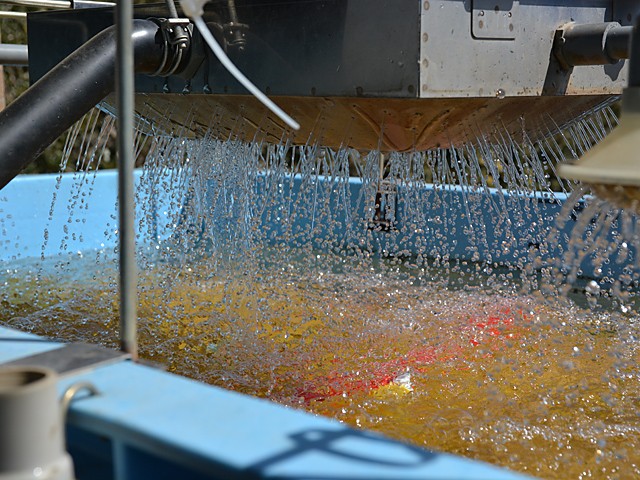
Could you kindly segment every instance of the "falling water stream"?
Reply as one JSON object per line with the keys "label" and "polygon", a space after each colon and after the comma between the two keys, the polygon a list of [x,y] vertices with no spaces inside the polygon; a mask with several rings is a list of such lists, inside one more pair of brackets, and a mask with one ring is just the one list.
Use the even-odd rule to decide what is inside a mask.
{"label": "falling water stream", "polygon": [[[291,146],[285,137],[278,145],[255,138],[253,142],[140,135],[138,147],[146,156],[140,187],[140,229],[154,234],[140,249],[139,312],[140,355],[172,371],[209,383],[328,416],[425,447],[480,459],[545,478],[627,478],[640,475],[640,440],[637,303],[638,235],[635,216],[587,196],[583,190],[556,177],[556,161],[578,155],[600,140],[617,121],[609,105],[561,129],[553,128],[537,139],[496,134],[478,137],[464,147],[407,153],[332,151],[315,144]],[[67,253],[63,244],[59,256],[3,264],[0,323],[66,341],[87,341],[117,348],[118,318],[116,256],[112,249]],[[89,146],[87,132],[72,131],[83,143],[75,199],[66,226],[65,234],[76,235],[73,211],[91,201],[91,178],[104,151],[105,131],[89,121],[83,128],[97,133]],[[170,207],[160,216],[150,200],[158,196]]]}

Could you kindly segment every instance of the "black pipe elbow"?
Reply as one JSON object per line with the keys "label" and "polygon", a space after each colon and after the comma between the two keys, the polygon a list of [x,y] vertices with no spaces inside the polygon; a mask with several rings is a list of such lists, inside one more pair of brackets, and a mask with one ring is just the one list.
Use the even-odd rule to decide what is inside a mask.
{"label": "black pipe elbow", "polygon": [[[66,130],[115,89],[116,37],[114,25],[96,35],[57,65],[0,113],[0,190],[7,184]],[[134,62],[136,73],[154,74],[165,61],[165,43],[157,24],[149,20],[134,20],[132,39],[134,51]]]}

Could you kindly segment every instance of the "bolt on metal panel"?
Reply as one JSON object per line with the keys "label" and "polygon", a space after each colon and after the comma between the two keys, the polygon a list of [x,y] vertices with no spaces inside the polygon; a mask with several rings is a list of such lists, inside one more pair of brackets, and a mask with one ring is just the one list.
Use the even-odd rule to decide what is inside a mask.
{"label": "bolt on metal panel", "polygon": [[490,39],[513,40],[516,38],[519,24],[518,19],[518,15],[520,3],[519,0],[472,0],[472,33],[474,38],[479,39]]}

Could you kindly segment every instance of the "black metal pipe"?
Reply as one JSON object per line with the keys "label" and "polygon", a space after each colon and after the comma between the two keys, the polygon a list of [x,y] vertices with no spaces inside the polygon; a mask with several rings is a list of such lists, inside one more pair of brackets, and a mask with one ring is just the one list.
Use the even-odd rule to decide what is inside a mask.
{"label": "black metal pipe", "polygon": [[[110,27],[95,36],[57,65],[0,113],[0,190],[8,183],[25,167],[34,160],[55,140],[87,112],[115,89],[116,27]],[[157,24],[149,20],[135,20],[131,39],[134,50],[136,73],[154,73],[162,63],[164,44]]]}
{"label": "black metal pipe", "polygon": [[633,26],[622,26],[624,27],[614,28],[609,31],[605,39],[605,47],[609,58],[611,58],[614,64],[616,60],[623,59],[628,59],[630,56],[630,43],[633,30]]}
{"label": "black metal pipe", "polygon": [[629,45],[633,27],[629,26],[622,26],[615,22],[594,24],[570,24],[561,31],[561,35],[557,36],[554,46],[554,51],[561,64],[568,69],[575,66],[588,65],[600,65],[613,64],[623,59],[629,58]]}

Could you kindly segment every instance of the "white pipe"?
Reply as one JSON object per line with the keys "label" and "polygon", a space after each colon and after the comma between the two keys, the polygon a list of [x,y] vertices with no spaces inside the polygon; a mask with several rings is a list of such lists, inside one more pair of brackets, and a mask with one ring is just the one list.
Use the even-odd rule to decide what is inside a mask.
{"label": "white pipe", "polygon": [[0,65],[24,66],[28,65],[28,45],[8,44],[0,44]]}
{"label": "white pipe", "polygon": [[0,479],[15,480],[35,480],[39,479],[58,480],[71,480],[73,476],[73,463],[64,446],[64,429],[61,410],[57,397],[57,374],[51,370],[38,367],[16,366],[0,368]]}
{"label": "white pipe", "polygon": [[13,20],[26,20],[27,18],[27,13],[25,12],[3,11],[0,11],[0,20],[10,19]]}
{"label": "white pipe", "polygon": [[299,130],[300,125],[272,101],[262,92],[235,66],[215,39],[209,30],[202,18],[203,11],[202,7],[207,0],[181,0],[181,5],[184,12],[189,16],[196,26],[207,44],[225,68],[252,94],[262,103],[289,126],[295,130]]}
{"label": "white pipe", "polygon": [[213,52],[227,70],[252,94],[261,102],[289,126],[295,130],[299,130],[300,125],[272,101],[251,82],[231,61],[215,39],[200,16],[192,19],[203,37]]}

